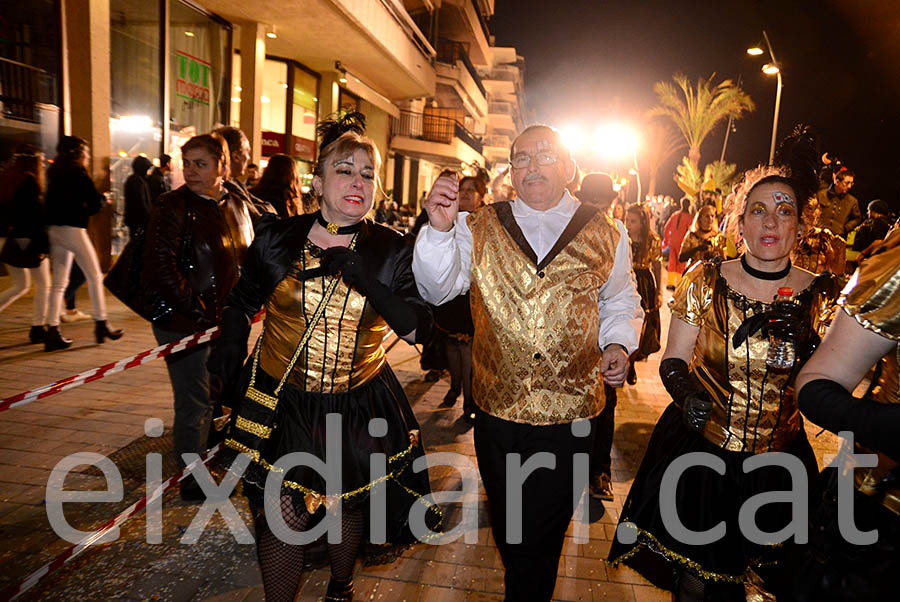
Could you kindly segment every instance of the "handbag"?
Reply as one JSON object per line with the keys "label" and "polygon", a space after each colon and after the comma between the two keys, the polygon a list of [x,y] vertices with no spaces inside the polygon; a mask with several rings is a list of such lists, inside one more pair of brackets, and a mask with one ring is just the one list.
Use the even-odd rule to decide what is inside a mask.
{"label": "handbag", "polygon": [[[133,311],[146,320],[155,323],[162,322],[174,312],[174,308],[162,298],[153,283],[142,283],[147,234],[145,228],[138,228],[126,245],[115,264],[110,270],[104,280],[104,284],[109,291]],[[191,199],[186,204],[185,228],[182,237],[182,243],[177,260],[182,273],[186,273],[190,258],[193,218],[194,214]]]}

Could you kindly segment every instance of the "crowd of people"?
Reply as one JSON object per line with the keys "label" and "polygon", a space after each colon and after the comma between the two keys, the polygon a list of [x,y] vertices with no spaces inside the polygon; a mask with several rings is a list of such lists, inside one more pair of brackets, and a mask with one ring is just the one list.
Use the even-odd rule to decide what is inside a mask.
{"label": "crowd of people", "polygon": [[[125,221],[131,240],[120,261],[137,281],[115,293],[150,322],[160,345],[220,325],[219,340],[165,357],[175,399],[174,450],[181,467],[209,447],[214,412],[227,412],[225,468],[247,459],[242,492],[250,500],[266,600],[293,600],[309,557],[307,545],[283,540],[281,526],[304,532],[339,517],[340,541],[327,544],[328,601],[353,600],[353,568],[358,556],[388,561],[415,539],[409,523],[410,508],[430,492],[428,472],[411,470],[426,449],[414,411],[386,360],[385,332],[435,351],[434,369],[449,369],[450,387],[441,405],[450,407],[463,395],[462,420],[471,424],[495,542],[503,559],[507,600],[550,600],[576,491],[613,500],[611,461],[618,387],[638,385],[634,364],[662,350],[661,313],[665,289],[672,290],[670,325],[659,374],[672,401],[658,421],[624,506],[608,561],[627,564],[681,601],[742,601],[750,592],[783,600],[872,600],[891,590],[900,539],[897,353],[900,244],[887,202],[873,200],[863,221],[848,168],[832,169],[822,181],[810,131],[799,128],[782,144],[775,164],[745,172],[727,198],[709,182],[692,197],[625,203],[608,173],[580,174],[557,130],[541,124],[526,128],[512,144],[506,181],[445,170],[422,198],[419,219],[386,200],[375,210],[381,157],[358,112],[323,120],[310,192],[304,192],[295,160],[274,155],[260,174],[244,132],[228,126],[191,138],[181,149],[184,185],[172,190],[167,156],[156,165],[137,156],[125,186]],[[80,137],[63,137],[46,177],[41,152],[22,146],[0,174],[5,240],[0,255],[14,284],[0,295],[0,312],[35,285],[30,341],[53,351],[72,345],[59,329],[74,260],[89,285],[97,343],[124,335],[107,322],[102,275],[86,224],[107,202],[88,175],[90,149]],[[878,466],[856,469],[856,524],[880,530],[881,540],[862,547],[844,541],[838,517],[839,470],[820,470],[804,431],[804,416],[832,432],[854,431],[859,448],[879,454]],[[743,507],[759,496],[795,489],[794,474],[778,464],[744,468],[771,451],[788,455],[808,482],[811,541],[775,541],[794,521],[791,504],[763,504],[754,519],[771,542],[747,537]],[[280,466],[281,458],[299,451],[325,462],[328,437],[337,432],[341,442],[340,489],[307,466]],[[384,482],[387,526],[377,543],[368,541],[373,488]],[[179,491],[188,503],[206,500],[203,484],[189,476]],[[262,331],[248,356],[249,325],[264,310]],[[442,510],[426,502],[426,524],[439,532]],[[772,363],[773,341],[787,347],[786,365]],[[873,385],[861,400],[850,393],[868,373]],[[703,466],[677,467],[697,451],[710,460]],[[579,483],[576,463],[589,456],[588,483]],[[700,542],[683,535],[712,533],[724,525],[717,539]],[[526,464],[541,465],[513,490]],[[386,459],[384,478],[376,478],[375,457]],[[274,493],[265,485],[274,472],[282,484]],[[682,471],[671,491],[671,470]]]}

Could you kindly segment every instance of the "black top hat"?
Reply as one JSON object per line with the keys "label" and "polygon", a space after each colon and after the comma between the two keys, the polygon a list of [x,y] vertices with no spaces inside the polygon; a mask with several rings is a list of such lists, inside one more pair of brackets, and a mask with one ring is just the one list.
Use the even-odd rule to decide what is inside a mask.
{"label": "black top hat", "polygon": [[587,174],[582,181],[580,188],[574,195],[583,202],[594,203],[609,203],[619,195],[613,188],[613,180],[609,174],[601,172]]}

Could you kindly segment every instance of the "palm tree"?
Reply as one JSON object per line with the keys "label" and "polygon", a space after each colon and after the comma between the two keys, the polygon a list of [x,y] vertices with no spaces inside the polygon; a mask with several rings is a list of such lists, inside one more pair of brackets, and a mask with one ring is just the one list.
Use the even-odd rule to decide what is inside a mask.
{"label": "palm tree", "polygon": [[649,185],[647,194],[651,197],[655,196],[658,174],[659,170],[664,162],[677,152],[683,149],[686,145],[679,132],[666,123],[658,119],[647,120],[643,129],[645,150],[642,163],[649,169]]}
{"label": "palm tree", "polygon": [[653,88],[659,99],[659,104],[650,110],[649,115],[666,117],[671,120],[683,137],[689,148],[689,159],[694,168],[698,168],[700,159],[700,146],[719,122],[732,116],[738,120],[744,112],[755,110],[755,105],[750,96],[728,78],[717,84],[713,84],[714,74],[708,79],[699,77],[695,89],[684,74],[676,74],[673,78],[677,87],[667,82],[657,82]]}

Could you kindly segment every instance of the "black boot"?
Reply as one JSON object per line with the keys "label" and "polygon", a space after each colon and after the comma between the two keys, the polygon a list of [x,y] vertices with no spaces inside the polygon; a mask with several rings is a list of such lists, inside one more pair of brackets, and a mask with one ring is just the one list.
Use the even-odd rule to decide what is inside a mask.
{"label": "black boot", "polygon": [[72,340],[63,337],[58,326],[48,326],[44,340],[44,347],[45,351],[54,351],[68,348],[72,344]]}
{"label": "black boot", "polygon": [[332,577],[329,581],[328,587],[324,598],[325,602],[352,602],[354,590],[354,586],[352,578],[342,581],[337,580]]}
{"label": "black boot", "polygon": [[123,336],[124,332],[122,329],[110,330],[105,320],[97,320],[95,323],[95,332],[96,342],[100,344],[104,343],[104,339],[108,338],[112,340],[117,340]]}
{"label": "black boot", "polygon": [[29,339],[31,343],[36,344],[43,343],[46,338],[46,330],[45,326],[32,326],[29,333]]}

